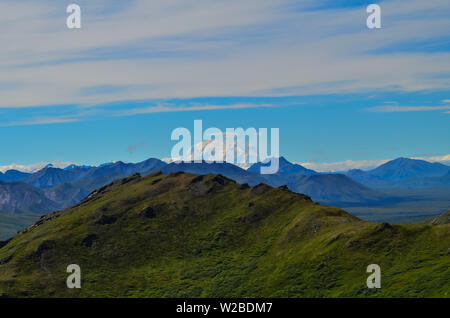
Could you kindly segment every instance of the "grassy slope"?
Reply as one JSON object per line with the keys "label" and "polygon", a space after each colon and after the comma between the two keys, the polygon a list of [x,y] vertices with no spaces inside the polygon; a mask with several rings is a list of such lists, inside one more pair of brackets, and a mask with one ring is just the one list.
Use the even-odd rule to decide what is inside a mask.
{"label": "grassy slope", "polygon": [[0,212],[0,241],[5,240],[11,237],[15,234],[20,230],[38,220],[41,215],[33,214],[13,214]]}
{"label": "grassy slope", "polygon": [[[120,175],[107,175],[94,179],[81,181],[70,184],[61,184],[45,191],[49,199],[55,202],[55,206],[58,204],[64,207],[70,206],[78,202],[88,194],[95,189],[114,180],[115,180],[125,177]],[[0,241],[8,239],[21,230],[38,220],[41,215],[47,212],[44,208],[43,213],[33,213],[29,212],[24,214],[16,214],[0,212]]]}
{"label": "grassy slope", "polygon": [[[230,297],[234,296],[303,297],[426,296],[433,297],[450,295],[450,254],[449,249],[450,225],[398,225],[378,224],[362,221],[339,209],[315,204],[306,197],[284,189],[261,186],[245,188],[219,176],[196,177],[190,174],[173,174],[169,175],[153,175],[140,179],[136,177],[118,181],[85,200],[77,206],[51,215],[17,235],[0,251],[0,295],[14,296],[113,297],[119,296],[134,297]],[[368,290],[365,285],[367,264],[378,263],[382,270],[382,290]],[[82,288],[77,290],[65,288],[66,266],[73,263],[80,264],[82,271]],[[154,213],[144,213],[148,207],[152,207]]]}

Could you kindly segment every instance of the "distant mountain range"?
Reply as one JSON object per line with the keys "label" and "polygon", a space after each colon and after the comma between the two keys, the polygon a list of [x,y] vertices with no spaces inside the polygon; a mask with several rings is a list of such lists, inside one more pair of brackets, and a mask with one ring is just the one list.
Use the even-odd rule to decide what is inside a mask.
{"label": "distant mountain range", "polygon": [[[379,188],[406,187],[420,188],[429,187],[450,187],[450,166],[439,163],[433,163],[422,160],[403,158],[398,158],[371,170],[366,171],[355,169],[340,173],[345,175],[353,180],[366,186]],[[0,173],[0,181],[7,182],[14,182],[21,181],[43,189],[47,189],[62,183],[70,183],[112,174],[123,175],[129,175],[136,173],[146,174],[154,168],[161,168],[166,166],[166,162],[156,159],[150,159],[137,164],[120,162],[106,163],[96,167],[89,166],[69,165],[63,169],[55,168],[50,164],[35,173],[28,173],[15,170],[9,170],[4,173]],[[223,173],[228,174],[234,178],[240,178],[242,182],[259,182],[262,180],[254,177],[259,174],[260,168],[266,164],[260,163],[253,164],[247,171],[232,164],[215,164],[203,167],[188,166],[183,163],[178,169],[188,169],[193,172]],[[277,177],[280,182],[284,182],[288,179],[295,180],[302,176],[308,176],[332,173],[320,173],[288,161],[283,157],[279,157],[279,172],[275,175],[270,175],[266,178],[276,183]],[[174,163],[168,165],[167,171],[174,171]]]}
{"label": "distant mountain range", "polygon": [[[283,157],[279,157],[279,172],[271,175],[260,175],[260,169],[263,163],[256,163],[246,170],[230,163],[172,163],[168,164],[158,159],[152,158],[136,164],[119,162],[105,164],[97,167],[71,165],[64,169],[54,168],[50,166],[32,174],[11,170],[0,174],[0,181],[9,183],[15,182],[15,188],[19,189],[21,183],[24,193],[32,189],[24,184],[35,187],[33,194],[43,196],[59,205],[66,206],[78,202],[91,191],[97,188],[120,178],[138,173],[144,175],[157,171],[168,173],[181,171],[199,174],[220,174],[234,180],[239,183],[253,185],[264,183],[274,186],[286,185],[293,191],[307,195],[318,201],[332,204],[364,202],[373,202],[392,199],[379,191],[371,188],[408,187],[443,187],[450,186],[450,167],[442,164],[403,158],[390,161],[370,171],[351,170],[343,174],[319,173],[288,161]],[[4,206],[8,205],[6,197],[12,202],[20,200],[12,195],[4,197]],[[22,211],[22,209],[0,208],[0,211]],[[47,213],[49,209],[44,209],[40,213]]]}
{"label": "distant mountain range", "polygon": [[400,158],[386,163],[371,171],[351,170],[343,174],[320,173],[290,162],[282,156],[279,160],[279,170],[277,174],[263,175],[259,174],[262,163],[255,163],[247,171],[233,164],[223,163],[167,163],[153,158],[137,163],[128,163],[118,162],[105,164],[98,167],[72,165],[62,169],[49,166],[32,174],[14,170],[10,170],[0,174],[0,212],[18,214],[36,214],[40,215],[76,204],[94,190],[122,178],[138,173],[143,176],[158,171],[165,173],[184,172],[199,174],[220,174],[239,183],[253,186],[263,183],[276,187],[285,185],[292,191],[307,195],[317,202],[343,207],[354,206],[368,206],[384,204],[388,202],[400,202],[412,199],[398,196],[378,188],[409,187],[413,188],[440,187],[450,187],[450,166],[418,160]]}
{"label": "distant mountain range", "polygon": [[109,175],[127,176],[137,173],[145,175],[161,168],[167,164],[157,159],[149,159],[138,164],[118,162],[97,167],[73,167],[70,169],[46,168],[27,176],[23,179],[21,181],[42,189],[48,189],[64,183],[70,183],[88,180]]}
{"label": "distant mountain range", "polygon": [[345,173],[347,176],[363,184],[373,187],[385,188],[388,187],[437,187],[450,185],[450,167],[440,163],[431,163],[423,160],[419,160],[403,158],[399,158],[381,165],[374,169],[368,171],[356,170],[351,170]]}

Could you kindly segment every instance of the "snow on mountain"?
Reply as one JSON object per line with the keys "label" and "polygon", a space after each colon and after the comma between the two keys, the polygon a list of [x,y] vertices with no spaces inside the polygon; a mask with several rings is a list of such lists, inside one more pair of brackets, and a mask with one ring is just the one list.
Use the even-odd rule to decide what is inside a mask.
{"label": "snow on mountain", "polygon": [[28,173],[33,173],[47,167],[59,168],[63,169],[71,165],[76,165],[78,166],[79,164],[71,162],[52,161],[54,162],[42,162],[34,164],[26,165],[24,165],[16,163],[10,164],[11,165],[0,166],[0,172],[5,172],[9,170],[15,170]]}

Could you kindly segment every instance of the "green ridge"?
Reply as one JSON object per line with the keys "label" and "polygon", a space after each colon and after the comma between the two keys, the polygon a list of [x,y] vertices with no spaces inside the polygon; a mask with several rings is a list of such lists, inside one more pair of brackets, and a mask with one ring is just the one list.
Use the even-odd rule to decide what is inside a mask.
{"label": "green ridge", "polygon": [[[450,224],[436,225],[417,224],[399,225],[379,224],[363,221],[338,208],[319,205],[311,201],[309,197],[291,192],[286,187],[274,188],[264,185],[252,187],[241,185],[219,175],[198,176],[187,173],[175,173],[167,175],[156,173],[143,178],[138,175],[117,181],[96,191],[74,207],[45,216],[6,242],[0,244],[0,295],[8,297],[279,297],[450,297]],[[68,289],[66,285],[66,267],[70,264],[80,264],[82,273],[82,289]],[[382,289],[368,289],[366,267],[373,263],[381,265],[382,274]]]}

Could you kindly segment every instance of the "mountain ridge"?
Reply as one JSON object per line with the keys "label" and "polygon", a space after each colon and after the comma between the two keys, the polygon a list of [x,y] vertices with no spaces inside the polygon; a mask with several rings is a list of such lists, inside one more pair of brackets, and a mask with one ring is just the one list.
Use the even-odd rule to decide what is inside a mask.
{"label": "mountain ridge", "polygon": [[[419,194],[415,197],[393,194],[388,190],[373,188],[365,183],[360,183],[342,174],[334,174],[318,173],[287,161],[284,157],[280,157],[280,172],[272,175],[259,175],[260,164],[255,164],[248,171],[229,163],[172,163],[168,164],[158,159],[153,158],[134,164],[119,161],[95,167],[88,167],[76,166],[69,169],[62,169],[50,167],[41,170],[34,174],[24,174],[14,171],[3,174],[17,178],[24,177],[24,179],[15,182],[23,183],[15,188],[21,187],[23,191],[5,192],[5,187],[0,187],[0,198],[4,192],[3,200],[0,210],[4,206],[4,212],[17,214],[17,218],[21,218],[20,213],[24,213],[25,220],[32,220],[35,216],[29,214],[41,215],[76,204],[92,191],[118,179],[138,173],[145,175],[160,170],[166,173],[181,171],[202,174],[221,174],[242,184],[246,183],[252,186],[262,183],[277,187],[285,185],[294,192],[306,194],[318,202],[350,209],[357,214],[361,212],[368,217],[372,207],[389,204],[395,208],[394,204],[405,202],[404,209],[408,212],[407,201],[414,201],[433,200],[437,203],[421,214],[425,218],[427,213],[432,214],[445,208],[446,199],[439,197],[429,199]],[[400,187],[440,187],[447,184],[450,190],[450,172],[441,177],[427,177],[415,179],[407,179],[390,185]],[[24,200],[30,204],[16,206],[27,191],[36,199],[40,198],[40,205],[31,200]],[[0,227],[0,237],[6,237],[15,233],[16,226],[11,227],[5,223],[7,229]],[[396,214],[386,214],[388,220],[409,219],[400,209]],[[5,222],[9,222],[11,216],[5,217]],[[26,187],[25,182],[37,189]],[[19,221],[14,220],[14,224],[23,224]],[[366,207],[364,211],[361,210],[361,206]],[[408,159],[403,159],[397,162],[403,162]],[[441,193],[447,188],[442,188]],[[0,224],[3,214],[0,217]],[[397,214],[399,218],[395,219]]]}
{"label": "mountain ridge", "polygon": [[[278,175],[295,174],[300,174],[308,176],[316,174],[319,174],[316,171],[309,169],[306,168],[301,165],[292,163],[287,160],[283,157],[279,157],[279,169],[277,173]],[[261,167],[269,165],[264,163],[259,162],[250,166],[247,170],[247,171],[259,174],[260,172]]]}
{"label": "mountain ridge", "polygon": [[[290,191],[285,187],[275,188],[265,185],[245,186],[220,175],[195,175],[188,173],[179,172],[167,174],[156,173],[143,177],[136,175],[116,181],[95,191],[74,207],[47,215],[0,246],[0,289],[5,297],[356,297],[439,297],[449,292],[450,258],[446,239],[450,234],[450,225],[403,225],[377,224],[360,220],[340,209],[316,204],[307,197]],[[367,264],[379,263],[383,271],[383,289],[371,290],[365,286]],[[68,289],[65,285],[67,264],[79,264],[83,272],[81,289]]]}
{"label": "mountain ridge", "polygon": [[443,179],[440,183],[438,178],[444,178],[450,174],[450,166],[435,162],[430,162],[423,160],[404,158],[397,158],[381,165],[371,170],[365,171],[358,169],[353,169],[346,172],[345,174],[351,178],[363,184],[374,187],[397,187],[414,185],[414,182],[418,184],[426,184],[426,180],[432,178],[436,178],[433,184],[433,180],[430,181],[434,186],[439,185],[448,186],[448,179]]}

